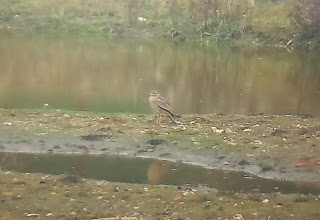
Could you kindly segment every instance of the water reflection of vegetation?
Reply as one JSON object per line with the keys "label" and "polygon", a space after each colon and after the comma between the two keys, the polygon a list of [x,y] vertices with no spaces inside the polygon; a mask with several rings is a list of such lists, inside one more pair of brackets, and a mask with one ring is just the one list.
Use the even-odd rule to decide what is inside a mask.
{"label": "water reflection of vegetation", "polygon": [[0,153],[0,165],[2,169],[25,173],[64,174],[66,175],[65,180],[71,182],[78,182],[85,178],[93,178],[99,180],[104,180],[114,182],[133,183],[157,185],[163,184],[176,185],[190,185],[194,187],[198,185],[202,185],[219,190],[221,192],[243,192],[250,193],[254,191],[258,191],[262,193],[267,193],[278,192],[286,194],[293,193],[310,194],[317,195],[320,191],[320,185],[312,182],[299,182],[265,179],[242,172],[238,172],[206,169],[199,166],[196,166],[157,160],[100,155],[77,155],[45,154],[7,153]]}
{"label": "water reflection of vegetation", "polygon": [[197,44],[173,45],[164,41],[124,40],[112,39],[99,36],[52,35],[16,34],[1,34],[1,42],[0,63],[2,67],[1,77],[0,98],[3,107],[38,107],[47,102],[54,107],[70,109],[89,110],[115,112],[148,112],[147,97],[152,89],[157,89],[167,97],[172,104],[176,113],[186,113],[231,112],[242,113],[253,112],[276,113],[307,113],[318,114],[320,109],[318,101],[320,76],[317,71],[319,67],[319,55],[316,51],[312,53],[300,52],[289,53],[284,50],[269,48],[250,48],[219,46],[201,47]]}

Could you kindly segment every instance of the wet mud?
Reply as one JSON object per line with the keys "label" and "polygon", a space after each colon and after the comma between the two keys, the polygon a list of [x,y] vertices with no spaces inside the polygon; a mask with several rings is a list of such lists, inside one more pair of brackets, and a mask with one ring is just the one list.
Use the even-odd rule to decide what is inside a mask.
{"label": "wet mud", "polygon": [[217,114],[205,115],[183,115],[178,118],[180,124],[175,124],[166,119],[161,125],[155,124],[155,118],[151,115],[109,115],[80,112],[63,112],[59,110],[23,111],[2,110],[1,121],[0,147],[2,152],[56,153],[63,154],[71,153],[82,154],[94,154],[125,155],[131,157],[137,157],[152,158],[198,165],[208,168],[227,170],[244,171],[266,178],[303,181],[320,181],[320,166],[295,167],[299,163],[318,161],[320,156],[320,120],[317,116],[269,115],[221,115]]}
{"label": "wet mud", "polygon": [[[28,110],[12,110],[2,109],[0,113],[0,146],[1,152],[13,152],[85,155],[91,154],[108,155],[122,155],[128,157],[156,158],[162,160],[198,165],[203,167],[224,170],[244,171],[264,178],[294,181],[296,186],[318,187],[320,177],[318,165],[309,166],[306,162],[317,162],[320,154],[320,117],[307,115],[225,115],[219,114],[197,115],[183,115],[176,117],[180,124],[175,124],[165,119],[161,125],[155,123],[156,119],[151,115],[121,114],[108,114],[66,111],[54,109]],[[162,177],[167,175],[168,167],[155,165],[148,168],[148,184],[127,184],[86,179],[80,176],[71,176],[67,173],[63,174],[19,173],[3,169],[1,173],[1,199],[0,208],[7,211],[0,213],[5,220],[11,217],[27,218],[28,214],[33,214],[63,219],[89,219],[126,217],[133,219],[217,219],[221,218],[236,219],[264,219],[270,216],[274,219],[286,219],[295,216],[299,219],[319,216],[318,210],[314,207],[318,205],[318,195],[312,195],[252,192],[250,193],[223,193],[211,188],[191,186],[185,185],[160,187],[151,184],[161,184]],[[305,166],[295,166],[303,162]],[[22,161],[17,160],[13,162],[18,164]],[[20,210],[13,207],[25,207]],[[114,189],[120,186],[120,190]]]}

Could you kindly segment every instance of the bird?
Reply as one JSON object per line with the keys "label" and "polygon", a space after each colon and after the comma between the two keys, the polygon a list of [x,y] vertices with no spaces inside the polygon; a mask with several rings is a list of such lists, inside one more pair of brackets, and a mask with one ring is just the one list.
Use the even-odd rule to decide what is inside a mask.
{"label": "bird", "polygon": [[158,113],[158,115],[156,123],[159,124],[161,123],[161,114],[165,114],[168,115],[171,120],[175,123],[178,123],[173,119],[174,115],[170,109],[170,105],[166,99],[160,95],[160,94],[157,90],[153,90],[150,95],[149,98],[149,103],[152,110]]}

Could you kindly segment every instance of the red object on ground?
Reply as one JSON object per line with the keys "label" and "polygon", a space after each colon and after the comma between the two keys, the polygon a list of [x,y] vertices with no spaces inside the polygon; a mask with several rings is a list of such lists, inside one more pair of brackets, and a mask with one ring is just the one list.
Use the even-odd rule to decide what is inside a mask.
{"label": "red object on ground", "polygon": [[305,167],[316,166],[320,163],[318,162],[301,162],[303,163],[298,163],[294,165],[297,167]]}

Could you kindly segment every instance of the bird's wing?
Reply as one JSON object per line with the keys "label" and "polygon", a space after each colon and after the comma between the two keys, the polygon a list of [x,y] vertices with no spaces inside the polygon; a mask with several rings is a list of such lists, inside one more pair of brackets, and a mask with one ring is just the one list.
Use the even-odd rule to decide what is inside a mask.
{"label": "bird's wing", "polygon": [[157,99],[157,104],[159,108],[167,112],[172,116],[174,116],[170,109],[170,106],[166,99],[162,97],[161,97]]}
{"label": "bird's wing", "polygon": [[163,107],[158,104],[158,107],[163,110],[167,112],[171,117],[170,118],[174,121],[172,117],[174,117],[174,114],[169,110]]}
{"label": "bird's wing", "polygon": [[156,100],[158,105],[162,107],[163,108],[165,108],[169,110],[170,109],[170,105],[166,99],[162,97],[161,97],[157,99]]}

